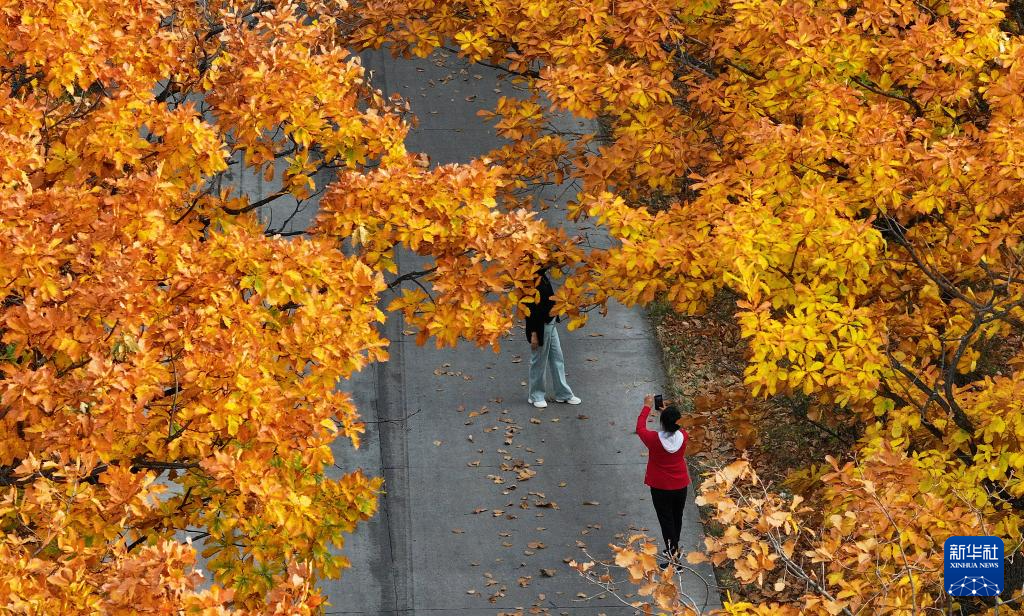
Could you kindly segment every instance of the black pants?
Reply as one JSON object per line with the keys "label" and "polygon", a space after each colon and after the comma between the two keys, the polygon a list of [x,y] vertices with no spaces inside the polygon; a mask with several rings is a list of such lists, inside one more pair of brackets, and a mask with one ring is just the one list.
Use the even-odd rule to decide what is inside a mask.
{"label": "black pants", "polygon": [[687,493],[687,487],[676,490],[664,490],[651,487],[652,499],[657,515],[665,543],[671,556],[679,552],[679,540],[681,529],[682,516],[685,505]]}

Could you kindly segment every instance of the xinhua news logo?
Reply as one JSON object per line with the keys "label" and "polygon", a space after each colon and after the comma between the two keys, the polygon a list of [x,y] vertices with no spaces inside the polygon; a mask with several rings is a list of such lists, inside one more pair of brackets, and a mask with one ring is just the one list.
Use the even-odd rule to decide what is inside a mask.
{"label": "xinhua news logo", "polygon": [[946,591],[952,596],[996,596],[1002,591],[1004,584],[1004,571],[1003,567],[1004,551],[1003,541],[997,537],[991,536],[968,537],[964,536],[953,536],[946,540],[944,546],[944,583]]}

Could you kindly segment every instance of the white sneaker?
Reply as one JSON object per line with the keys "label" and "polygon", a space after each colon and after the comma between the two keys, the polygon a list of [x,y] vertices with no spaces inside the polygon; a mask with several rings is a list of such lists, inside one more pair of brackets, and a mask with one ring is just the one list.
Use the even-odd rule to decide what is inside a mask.
{"label": "white sneaker", "polygon": [[545,408],[548,406],[546,401],[544,400],[541,400],[537,401],[529,401],[534,407],[539,408]]}
{"label": "white sneaker", "polygon": [[572,405],[577,405],[581,404],[582,400],[578,397],[574,395],[571,398],[563,400],[556,400],[556,402],[569,404]]}

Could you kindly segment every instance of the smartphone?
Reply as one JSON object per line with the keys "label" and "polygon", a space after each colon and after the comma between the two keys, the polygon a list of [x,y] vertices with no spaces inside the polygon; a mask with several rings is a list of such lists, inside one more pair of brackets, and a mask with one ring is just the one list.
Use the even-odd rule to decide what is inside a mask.
{"label": "smartphone", "polygon": [[654,396],[654,406],[655,410],[660,410],[663,405],[663,394],[659,394]]}

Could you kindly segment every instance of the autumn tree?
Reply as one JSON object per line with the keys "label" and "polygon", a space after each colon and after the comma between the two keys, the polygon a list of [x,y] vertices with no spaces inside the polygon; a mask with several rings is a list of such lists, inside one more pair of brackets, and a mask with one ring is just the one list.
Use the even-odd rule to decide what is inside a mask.
{"label": "autumn tree", "polygon": [[[619,243],[608,251],[593,251],[561,290],[559,308],[571,312],[615,298],[631,304],[662,298],[681,312],[700,313],[717,291],[727,286],[740,295],[738,322],[750,350],[745,379],[752,396],[799,395],[807,399],[809,417],[857,435],[848,459],[836,460],[789,500],[735,468],[703,496],[741,541],[711,541],[715,558],[732,560],[744,580],[777,595],[778,605],[732,605],[733,613],[922,613],[941,603],[941,545],[952,534],[995,534],[1007,542],[1009,599],[1020,595],[1024,460],[1022,411],[1024,296],[1020,238],[1024,184],[1023,11],[1020,4],[986,0],[882,1],[544,0],[391,2],[366,0],[350,20],[349,39],[362,46],[388,45],[397,53],[423,55],[445,46],[474,61],[502,68],[528,89],[527,97],[501,99],[490,117],[509,144],[491,154],[524,183],[571,178],[581,186],[573,211],[599,220]],[[560,132],[551,120],[560,111],[595,120],[591,134]]]}
{"label": "autumn tree", "polygon": [[[432,291],[403,291],[391,305],[439,345],[463,338],[494,345],[512,325],[512,309],[529,293],[534,261],[567,258],[544,248],[566,243],[527,211],[496,207],[509,173],[486,162],[430,168],[404,148],[407,106],[372,89],[362,66],[345,48],[333,16],[345,8],[342,1],[13,1],[0,6],[0,371],[0,612],[21,614],[134,613],[313,613],[324,603],[315,582],[338,575],[348,562],[339,550],[346,534],[375,512],[381,480],[337,465],[329,446],[341,436],[357,446],[365,426],[338,381],[387,355],[379,303],[415,280]],[[279,222],[324,193],[314,226],[295,238]],[[426,272],[398,272],[395,250],[415,251],[434,263]],[[239,179],[259,175],[274,189],[260,199],[239,189]],[[198,547],[211,580],[196,568]]]}

